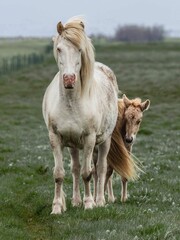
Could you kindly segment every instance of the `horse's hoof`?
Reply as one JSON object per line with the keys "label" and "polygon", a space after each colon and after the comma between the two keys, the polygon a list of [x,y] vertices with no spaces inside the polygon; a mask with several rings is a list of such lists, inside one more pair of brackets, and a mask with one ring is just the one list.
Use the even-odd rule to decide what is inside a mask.
{"label": "horse's hoof", "polygon": [[97,207],[104,207],[105,205],[105,199],[103,198],[99,199],[97,199],[96,204]]}
{"label": "horse's hoof", "polygon": [[83,201],[79,198],[73,198],[72,201],[72,205],[73,207],[77,207],[81,206],[82,202]]}
{"label": "horse's hoof", "polygon": [[61,214],[62,213],[61,206],[58,204],[57,204],[53,206],[51,214],[56,214],[54,215]]}
{"label": "horse's hoof", "polygon": [[56,214],[54,215],[59,214],[63,214],[61,213],[66,211],[66,205],[65,204],[61,204],[57,203],[59,204],[53,204],[52,209],[51,215],[52,214]]}
{"label": "horse's hoof", "polygon": [[88,209],[93,209],[91,208],[95,207],[96,204],[95,203],[93,199],[94,198],[88,198],[84,200],[84,204],[85,210]]}

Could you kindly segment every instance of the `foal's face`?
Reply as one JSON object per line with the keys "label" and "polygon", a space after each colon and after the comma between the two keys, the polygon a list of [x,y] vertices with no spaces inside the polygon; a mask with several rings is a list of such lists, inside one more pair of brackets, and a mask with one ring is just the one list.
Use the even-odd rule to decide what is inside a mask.
{"label": "foal's face", "polygon": [[133,144],[134,141],[136,137],[136,135],[139,129],[141,121],[142,121],[143,114],[140,108],[139,107],[135,107],[131,105],[132,106],[129,106],[125,112],[125,127],[126,131],[125,140],[127,144]]}
{"label": "foal's face", "polygon": [[63,38],[62,37],[60,41],[57,45],[57,61],[61,76],[62,76],[64,87],[68,89],[73,89],[79,76],[81,67],[81,50],[71,43]]}

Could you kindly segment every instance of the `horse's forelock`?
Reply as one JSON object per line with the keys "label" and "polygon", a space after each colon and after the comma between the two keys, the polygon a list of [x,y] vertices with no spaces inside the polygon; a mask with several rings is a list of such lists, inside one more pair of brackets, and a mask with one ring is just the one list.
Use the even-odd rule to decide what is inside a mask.
{"label": "horse's forelock", "polygon": [[94,64],[94,49],[90,39],[86,36],[84,29],[84,23],[81,18],[79,19],[75,19],[72,21],[68,21],[65,25],[64,30],[62,33],[62,37],[63,37],[69,41],[79,49],[81,50],[82,56],[81,79],[82,81],[82,88],[88,88],[88,84],[89,80],[93,78]]}
{"label": "horse's forelock", "polygon": [[90,87],[90,81],[93,77],[94,69],[94,49],[90,39],[86,36],[84,29],[84,22],[82,18],[83,17],[75,17],[71,19],[63,26],[63,29],[60,35],[57,35],[54,39],[54,56],[57,62],[57,52],[56,50],[58,42],[63,38],[70,42],[80,50],[81,50],[82,56],[81,76],[82,90],[87,89],[87,91]]}

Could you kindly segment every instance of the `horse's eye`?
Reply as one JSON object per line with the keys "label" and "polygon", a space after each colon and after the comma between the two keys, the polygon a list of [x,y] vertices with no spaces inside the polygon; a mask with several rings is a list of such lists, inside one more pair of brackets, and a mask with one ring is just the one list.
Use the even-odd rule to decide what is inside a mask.
{"label": "horse's eye", "polygon": [[59,49],[58,47],[57,50],[60,54],[61,50],[60,47]]}
{"label": "horse's eye", "polygon": [[140,124],[141,120],[137,120],[136,123],[138,126]]}

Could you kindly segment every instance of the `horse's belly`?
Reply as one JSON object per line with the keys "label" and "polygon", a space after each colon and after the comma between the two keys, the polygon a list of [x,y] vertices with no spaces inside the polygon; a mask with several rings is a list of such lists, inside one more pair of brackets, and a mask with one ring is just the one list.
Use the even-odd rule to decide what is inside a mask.
{"label": "horse's belly", "polygon": [[79,135],[71,133],[67,134],[66,132],[66,134],[62,134],[61,137],[62,144],[66,147],[77,148],[82,149],[84,144],[83,135]]}

